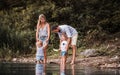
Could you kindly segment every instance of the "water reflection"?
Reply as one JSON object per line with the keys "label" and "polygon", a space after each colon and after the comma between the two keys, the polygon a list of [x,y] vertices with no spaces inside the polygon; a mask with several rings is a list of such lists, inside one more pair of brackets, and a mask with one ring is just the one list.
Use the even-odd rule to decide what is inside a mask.
{"label": "water reflection", "polygon": [[37,63],[35,69],[36,67],[35,72],[35,74],[38,75],[46,75],[45,68],[46,68],[45,64],[41,64]]}
{"label": "water reflection", "polygon": [[75,64],[76,65],[72,65],[66,64],[65,66],[56,64],[36,64],[20,63],[0,63],[0,75],[120,75],[120,69],[102,69],[91,67],[83,67],[79,65]]}
{"label": "water reflection", "polygon": [[71,65],[72,73],[72,75],[75,75],[75,65]]}
{"label": "water reflection", "polygon": [[60,64],[60,75],[66,75],[65,72],[66,65],[62,64]]}
{"label": "water reflection", "polygon": [[75,65],[69,65],[71,69],[67,69],[66,67],[66,63],[65,65],[61,64],[60,65],[60,75],[75,75]]}

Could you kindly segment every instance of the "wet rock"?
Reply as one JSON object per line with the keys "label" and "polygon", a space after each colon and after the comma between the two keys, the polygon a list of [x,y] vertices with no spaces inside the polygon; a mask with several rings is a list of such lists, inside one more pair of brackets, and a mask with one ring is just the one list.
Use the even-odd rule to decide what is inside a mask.
{"label": "wet rock", "polygon": [[12,61],[15,62],[17,61],[17,58],[13,58]]}
{"label": "wet rock", "polygon": [[105,67],[112,68],[117,68],[117,64],[115,63],[111,63],[113,64],[107,64],[107,66]]}
{"label": "wet rock", "polygon": [[113,63],[114,62],[119,63],[120,61],[120,57],[116,56],[115,56],[111,58],[110,57],[109,62]]}
{"label": "wet rock", "polygon": [[97,55],[97,51],[94,49],[87,49],[79,54],[83,55],[81,56],[89,57],[93,57]]}
{"label": "wet rock", "polygon": [[120,65],[116,63],[108,64],[106,62],[106,64],[99,66],[102,68],[120,68]]}
{"label": "wet rock", "polygon": [[118,64],[118,68],[120,68],[120,64]]}

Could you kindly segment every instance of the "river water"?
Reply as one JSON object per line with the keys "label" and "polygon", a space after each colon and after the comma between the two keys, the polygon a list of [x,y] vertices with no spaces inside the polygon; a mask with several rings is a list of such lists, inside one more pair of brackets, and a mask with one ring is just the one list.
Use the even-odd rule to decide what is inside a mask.
{"label": "river water", "polygon": [[83,66],[85,67],[78,65],[68,65],[64,68],[66,69],[61,69],[60,65],[54,64],[44,64],[46,65],[42,64],[35,64],[31,63],[33,64],[29,63],[30,64],[26,63],[0,63],[0,75],[120,75],[120,69],[100,69],[91,67],[87,67]]}

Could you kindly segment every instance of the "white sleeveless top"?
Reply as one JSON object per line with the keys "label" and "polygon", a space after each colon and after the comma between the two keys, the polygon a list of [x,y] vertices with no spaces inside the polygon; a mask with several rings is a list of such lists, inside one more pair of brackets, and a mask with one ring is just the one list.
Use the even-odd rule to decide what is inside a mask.
{"label": "white sleeveless top", "polygon": [[46,23],[43,29],[41,27],[39,30],[39,38],[42,37],[47,37],[48,35],[47,29],[47,25]]}
{"label": "white sleeveless top", "polygon": [[68,43],[66,42],[68,41],[62,41],[60,45],[61,49],[61,51],[66,51],[66,47]]}

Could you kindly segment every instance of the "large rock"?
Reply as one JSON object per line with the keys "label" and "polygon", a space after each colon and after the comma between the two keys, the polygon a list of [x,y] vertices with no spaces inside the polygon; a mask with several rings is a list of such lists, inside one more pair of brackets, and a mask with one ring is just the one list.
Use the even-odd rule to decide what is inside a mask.
{"label": "large rock", "polygon": [[97,55],[97,50],[93,49],[87,49],[80,53],[82,56],[89,57],[93,57]]}
{"label": "large rock", "polygon": [[109,62],[110,62],[114,63],[113,62],[119,63],[120,61],[120,57],[119,56],[115,56],[111,58],[110,57]]}

